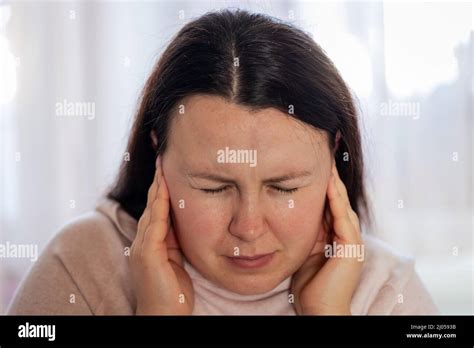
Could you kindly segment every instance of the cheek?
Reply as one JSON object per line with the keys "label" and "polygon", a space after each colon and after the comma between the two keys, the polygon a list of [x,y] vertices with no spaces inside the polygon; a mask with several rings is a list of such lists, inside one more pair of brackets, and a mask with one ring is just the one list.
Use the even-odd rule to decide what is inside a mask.
{"label": "cheek", "polygon": [[272,230],[276,232],[278,239],[284,244],[286,249],[293,253],[302,253],[312,248],[317,238],[320,229],[323,213],[326,197],[326,191],[321,187],[311,189],[306,187],[305,191],[292,197],[290,196],[286,199],[285,204],[281,204],[272,212],[271,225]]}
{"label": "cheek", "polygon": [[227,230],[228,219],[225,218],[225,208],[217,204],[218,200],[212,201],[204,199],[199,192],[191,189],[182,188],[178,188],[175,193],[170,191],[170,199],[173,206],[172,208],[175,232],[182,248],[186,255],[207,253],[211,250],[215,249],[222,239],[222,232]]}

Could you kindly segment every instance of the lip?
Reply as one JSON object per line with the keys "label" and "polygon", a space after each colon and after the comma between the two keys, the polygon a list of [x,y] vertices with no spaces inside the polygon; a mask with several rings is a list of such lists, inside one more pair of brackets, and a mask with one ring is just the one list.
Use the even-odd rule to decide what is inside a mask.
{"label": "lip", "polygon": [[227,257],[231,264],[240,268],[244,268],[249,269],[262,267],[268,264],[273,258],[275,252],[271,253],[251,256],[249,256]]}

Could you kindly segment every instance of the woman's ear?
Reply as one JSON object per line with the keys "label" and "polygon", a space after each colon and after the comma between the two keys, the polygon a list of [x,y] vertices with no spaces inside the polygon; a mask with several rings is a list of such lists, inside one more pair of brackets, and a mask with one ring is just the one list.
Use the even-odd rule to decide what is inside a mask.
{"label": "woman's ear", "polygon": [[158,142],[156,134],[154,130],[153,129],[150,133],[150,137],[151,135],[153,149],[154,149],[156,153],[157,150],[157,144]]}

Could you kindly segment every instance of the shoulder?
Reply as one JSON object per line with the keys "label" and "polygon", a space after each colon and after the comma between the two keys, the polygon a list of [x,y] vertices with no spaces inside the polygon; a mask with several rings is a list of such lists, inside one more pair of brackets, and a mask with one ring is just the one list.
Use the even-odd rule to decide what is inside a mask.
{"label": "shoulder", "polygon": [[[430,296],[424,287],[415,271],[415,263],[413,258],[402,254],[396,251],[390,246],[379,239],[373,236],[365,234],[363,238],[365,246],[364,253],[364,264],[358,287],[353,297],[352,307],[353,313],[364,314],[389,314],[397,312],[402,307],[406,314],[414,313],[418,311],[427,312],[423,314],[431,314],[435,309]],[[418,299],[422,306],[416,308],[412,306],[414,297]]]}
{"label": "shoulder", "polygon": [[128,313],[132,296],[130,288],[128,258],[131,241],[121,233],[121,228],[117,225],[112,216],[106,215],[95,209],[72,220],[61,228],[45,249],[40,259],[49,260],[58,260],[67,275],[78,288],[93,310],[94,314],[119,314]]}
{"label": "shoulder", "polygon": [[79,216],[62,227],[45,248],[17,289],[15,297],[9,308],[9,314],[34,314],[39,315],[56,314],[132,314],[130,289],[128,287],[128,260],[123,249],[128,245],[129,241],[120,231],[114,222],[112,209],[109,215],[101,213],[96,210]]}
{"label": "shoulder", "polygon": [[49,243],[49,247],[55,255],[62,259],[69,259],[83,256],[84,257],[92,258],[106,255],[111,253],[115,254],[119,251],[123,256],[123,247],[127,244],[127,240],[121,235],[117,227],[111,219],[98,211],[93,210],[75,218],[62,227]]}
{"label": "shoulder", "polygon": [[128,267],[128,252],[133,240],[126,234],[118,216],[120,209],[118,203],[108,200],[100,203],[97,208],[81,215],[72,220],[63,226],[49,243],[44,253],[59,259],[71,276],[79,281],[91,281],[98,284],[105,284],[114,273],[121,272]]}

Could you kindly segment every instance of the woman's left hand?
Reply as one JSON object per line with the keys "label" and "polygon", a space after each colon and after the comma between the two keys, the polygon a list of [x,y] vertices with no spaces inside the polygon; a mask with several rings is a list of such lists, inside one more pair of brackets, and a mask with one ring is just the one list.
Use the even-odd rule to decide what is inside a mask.
{"label": "woman's left hand", "polygon": [[352,297],[358,283],[364,261],[354,255],[350,256],[325,258],[324,246],[321,248],[326,236],[332,236],[332,242],[341,247],[353,246],[355,250],[364,250],[360,232],[359,220],[357,214],[352,210],[345,186],[339,176],[335,164],[333,164],[332,172],[327,191],[329,209],[325,211],[324,215],[329,225],[329,230],[324,224],[319,239],[320,243],[316,243],[315,247],[306,261],[292,277],[292,286],[291,290],[295,300],[294,305],[298,315],[351,315],[350,308]]}

